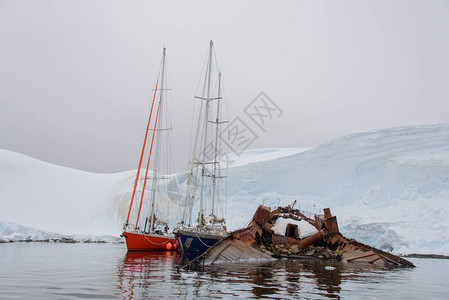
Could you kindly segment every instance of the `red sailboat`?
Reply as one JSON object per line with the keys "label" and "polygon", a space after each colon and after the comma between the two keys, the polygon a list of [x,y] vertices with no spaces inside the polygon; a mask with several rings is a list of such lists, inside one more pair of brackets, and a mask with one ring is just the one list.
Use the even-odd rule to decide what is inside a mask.
{"label": "red sailboat", "polygon": [[[147,251],[151,250],[156,251],[175,250],[176,247],[174,235],[169,233],[168,220],[156,217],[156,212],[160,213],[161,209],[161,202],[164,197],[160,190],[160,181],[169,177],[162,175],[163,166],[170,165],[168,156],[163,162],[160,154],[166,154],[170,151],[162,151],[161,145],[168,144],[165,140],[169,140],[169,134],[171,127],[166,111],[167,107],[166,102],[166,90],[165,86],[166,80],[166,52],[164,47],[161,66],[154,93],[144,140],[132,194],[126,222],[125,222],[122,235],[125,239],[129,251]],[[146,160],[145,176],[141,179],[141,172],[142,162]],[[147,180],[151,178],[151,187],[146,195]],[[149,132],[151,132],[151,143],[147,143]],[[155,116],[153,121],[153,112],[155,112]],[[161,85],[158,90],[159,80]],[[150,165],[152,170],[149,175]],[[158,100],[155,106],[156,97]]]}

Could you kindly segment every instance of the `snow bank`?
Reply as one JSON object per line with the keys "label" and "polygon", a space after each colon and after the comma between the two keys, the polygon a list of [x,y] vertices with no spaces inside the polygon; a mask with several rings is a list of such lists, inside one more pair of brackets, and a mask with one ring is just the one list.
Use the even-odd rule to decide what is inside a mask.
{"label": "snow bank", "polygon": [[313,148],[307,147],[301,148],[279,148],[257,149],[247,150],[239,154],[231,153],[227,155],[227,159],[230,167],[240,167],[252,163],[257,163],[265,161],[293,155],[312,149]]}
{"label": "snow bank", "polygon": [[85,235],[118,235],[126,206],[122,197],[133,180],[134,172],[127,172],[116,174],[96,174],[63,167],[44,162],[16,153],[0,149],[0,221],[14,223],[48,232],[55,232],[66,235],[80,234]]}
{"label": "snow bank", "polygon": [[35,228],[28,227],[9,222],[4,223],[0,221],[0,242],[27,241],[59,242],[85,242],[96,243],[100,242],[119,243],[123,242],[122,238],[117,236],[105,235],[101,236],[95,235],[63,235],[58,233],[39,230]]}
{"label": "snow bank", "polygon": [[[258,205],[263,204],[267,206],[288,205],[296,199],[300,209],[311,214],[321,212],[322,208],[330,207],[333,214],[337,216],[341,233],[368,244],[398,253],[432,253],[449,255],[449,140],[449,124],[394,128],[354,134],[338,138],[311,149],[266,149],[246,151],[240,155],[230,155],[230,167],[228,174],[227,224],[230,229],[242,228],[249,221]],[[97,174],[79,171],[46,163],[12,152],[0,150],[0,221],[9,222],[60,234],[113,235],[118,236],[126,213],[135,171],[113,174]],[[177,173],[169,183],[173,193],[167,196],[168,201],[179,202],[182,197],[185,175]]]}

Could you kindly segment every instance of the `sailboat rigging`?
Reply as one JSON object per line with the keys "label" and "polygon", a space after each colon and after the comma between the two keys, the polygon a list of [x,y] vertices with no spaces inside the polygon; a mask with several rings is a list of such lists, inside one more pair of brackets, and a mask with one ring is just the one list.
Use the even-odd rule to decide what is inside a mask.
{"label": "sailboat rigging", "polygon": [[[163,143],[163,139],[168,140],[169,138],[167,131],[171,130],[171,125],[166,113],[167,108],[166,89],[166,49],[163,47],[163,52],[161,66],[155,88],[140,158],[126,221],[123,228],[122,236],[125,237],[128,250],[174,250],[176,247],[174,235],[169,233],[168,221],[157,217],[157,211],[161,211],[161,199],[163,198],[159,190],[159,180],[163,179],[161,167],[161,157],[163,153],[169,153],[169,151],[162,151],[161,147]],[[151,179],[150,197],[145,197],[145,195],[148,179]],[[145,157],[146,159],[146,165],[144,179],[141,178],[141,167]],[[151,177],[149,177],[150,164],[152,167]],[[149,136],[151,131],[151,141],[148,146]],[[170,170],[166,170],[166,174],[170,174]],[[159,96],[156,105],[154,101]],[[170,161],[168,157],[165,161]]]}
{"label": "sailboat rigging", "polygon": [[[223,204],[220,191],[222,188],[219,183],[226,178],[224,172],[222,159],[224,155],[219,134],[220,125],[228,122],[222,119],[222,78],[214,63],[213,58],[215,54],[213,40],[210,43],[203,88],[201,96],[194,97],[201,102],[195,128],[187,181],[185,199],[186,203],[182,221],[175,232],[180,250],[188,254],[199,255],[227,235],[225,219],[219,216],[219,205]],[[195,202],[199,202],[197,223],[193,226],[192,217]],[[214,91],[213,81],[214,75],[218,77],[218,85]]]}

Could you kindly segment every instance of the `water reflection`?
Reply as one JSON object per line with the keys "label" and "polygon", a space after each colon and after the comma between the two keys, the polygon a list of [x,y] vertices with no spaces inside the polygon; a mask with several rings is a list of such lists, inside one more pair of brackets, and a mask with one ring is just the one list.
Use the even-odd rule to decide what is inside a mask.
{"label": "water reflection", "polygon": [[210,267],[194,272],[177,272],[178,262],[183,260],[174,252],[126,252],[126,247],[121,244],[87,244],[9,243],[0,245],[0,299],[84,299],[88,298],[119,299],[161,299],[228,298],[233,295],[242,298],[321,299],[337,298],[358,299],[447,299],[448,290],[447,283],[449,276],[449,260],[429,259],[411,259],[417,268],[401,268],[387,269],[372,267],[368,265],[344,264],[325,262],[281,260],[270,263],[236,264]]}
{"label": "water reflection", "polygon": [[248,292],[250,297],[279,297],[280,294],[284,297],[291,298],[313,294],[327,298],[339,298],[341,279],[341,269],[335,268],[329,269],[321,262],[309,262],[290,260],[281,260],[268,263],[249,264],[219,265],[212,267],[204,268],[204,275],[209,276],[215,282],[224,284],[228,282],[234,285],[239,285],[239,289]]}
{"label": "water reflection", "polygon": [[234,296],[246,298],[258,298],[262,297],[273,298],[287,298],[340,299],[342,291],[342,286],[345,281],[365,280],[367,284],[372,284],[392,276],[385,276],[382,273],[395,271],[368,265],[355,265],[333,262],[294,260],[286,259],[263,263],[225,264],[206,267],[196,271],[177,271],[180,266],[188,261],[188,259],[174,252],[128,252],[119,267],[118,276],[119,287],[123,299],[138,299],[162,297],[167,298],[194,298],[198,297],[219,298]]}
{"label": "water reflection", "polygon": [[175,267],[177,259],[177,253],[166,251],[161,252],[139,251],[127,252],[118,270],[118,287],[122,293],[123,299],[141,299],[153,297],[155,296],[154,290],[161,290],[158,294],[165,295],[169,295],[169,293],[165,292],[163,283],[172,281],[171,272]]}

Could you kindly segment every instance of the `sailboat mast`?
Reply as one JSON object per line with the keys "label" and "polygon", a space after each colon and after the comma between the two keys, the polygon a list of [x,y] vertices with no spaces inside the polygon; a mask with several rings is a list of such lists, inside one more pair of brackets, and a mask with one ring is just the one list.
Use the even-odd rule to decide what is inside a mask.
{"label": "sailboat mast", "polygon": [[[157,182],[158,176],[157,174],[159,161],[160,151],[160,145],[159,138],[160,140],[161,121],[159,121],[155,127],[156,132],[157,130],[156,139],[156,147],[157,147],[155,156],[153,173],[152,192],[151,212],[150,219],[150,232],[154,232],[155,212],[155,206]],[[165,89],[165,66],[166,52],[166,48],[163,48],[162,68],[161,77],[161,88],[159,102],[158,106],[159,120],[163,120],[163,97]]]}
{"label": "sailboat mast", "polygon": [[203,219],[204,184],[204,179],[206,175],[206,156],[205,158],[207,147],[207,125],[209,114],[210,99],[211,83],[212,59],[213,49],[213,42],[211,39],[210,44],[208,68],[207,88],[205,113],[204,126],[204,140],[202,156],[203,157],[202,166],[201,192],[200,199],[200,205],[199,220],[200,226]]}
{"label": "sailboat mast", "polygon": [[[219,125],[220,119],[219,121],[220,108],[221,86],[221,72],[219,72],[218,77],[218,88],[217,107],[217,111],[215,123],[216,127],[215,134],[215,138],[214,157],[213,172],[212,176],[213,180],[213,184],[212,205],[212,214],[214,214],[215,206],[216,184],[217,175],[217,171],[218,157],[217,158],[218,152],[218,139]],[[217,202],[218,200],[218,189],[217,191]]]}
{"label": "sailboat mast", "polygon": [[[157,80],[153,98],[150,113],[146,130],[140,158],[138,167],[132,195],[128,213],[127,218],[125,225],[126,226],[128,226],[131,211],[133,204],[133,203],[137,189],[138,182],[140,178],[141,165],[145,151],[148,134],[152,117],[153,108],[157,90],[158,86],[158,82]],[[138,217],[135,225],[137,228],[138,224]]]}

